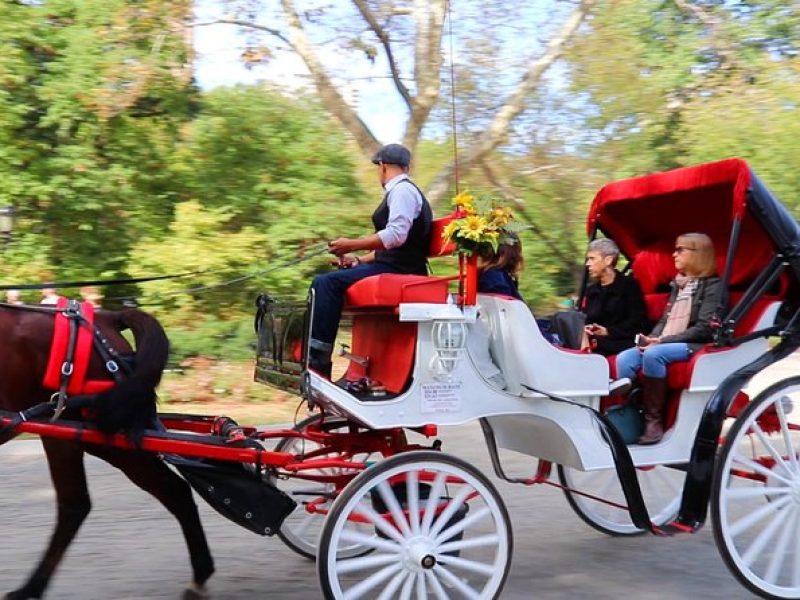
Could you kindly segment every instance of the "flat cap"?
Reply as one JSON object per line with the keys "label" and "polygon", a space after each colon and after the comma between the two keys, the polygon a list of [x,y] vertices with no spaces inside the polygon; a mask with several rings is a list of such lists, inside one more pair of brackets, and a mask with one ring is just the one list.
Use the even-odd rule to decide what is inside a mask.
{"label": "flat cap", "polygon": [[407,148],[400,144],[393,143],[381,147],[375,154],[372,159],[372,164],[377,164],[381,163],[397,165],[405,167],[409,166],[411,161],[411,153]]}

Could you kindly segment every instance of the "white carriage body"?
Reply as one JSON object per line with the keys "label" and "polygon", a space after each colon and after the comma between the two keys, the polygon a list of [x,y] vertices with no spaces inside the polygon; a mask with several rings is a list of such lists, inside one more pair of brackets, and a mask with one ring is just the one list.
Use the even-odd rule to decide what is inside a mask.
{"label": "white carriage body", "polygon": [[[478,295],[479,311],[490,332],[491,352],[507,383],[506,390],[499,390],[482,377],[473,358],[465,347],[451,372],[443,374],[432,331],[437,323],[473,323],[477,317],[476,310],[468,307],[464,310],[452,304],[400,304],[400,320],[418,322],[417,344],[412,382],[405,392],[392,399],[360,400],[330,381],[311,373],[311,385],[315,401],[324,405],[328,411],[341,414],[372,428],[439,426],[456,425],[483,418],[491,425],[499,447],[533,456],[582,470],[615,468],[612,455],[592,414],[580,406],[554,400],[545,394],[563,397],[577,404],[597,409],[603,396],[608,395],[609,365],[603,356],[566,350],[554,346],[545,339],[528,307],[522,301],[491,295]],[[713,390],[733,371],[749,363],[767,350],[767,339],[758,338],[729,349],[723,349],[700,356],[695,363],[689,388],[682,391],[676,422],[659,445],[647,446],[632,445],[629,449],[636,466],[687,463],[703,409]],[[757,329],[773,325],[780,303],[772,302],[755,325]]]}

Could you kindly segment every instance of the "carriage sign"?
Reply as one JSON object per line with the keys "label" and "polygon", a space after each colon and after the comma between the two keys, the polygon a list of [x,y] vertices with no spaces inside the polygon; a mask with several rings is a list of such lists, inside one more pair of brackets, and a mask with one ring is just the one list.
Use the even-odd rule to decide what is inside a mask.
{"label": "carriage sign", "polygon": [[462,401],[461,394],[462,382],[429,383],[422,385],[421,405],[420,412],[423,414],[460,412],[462,408]]}

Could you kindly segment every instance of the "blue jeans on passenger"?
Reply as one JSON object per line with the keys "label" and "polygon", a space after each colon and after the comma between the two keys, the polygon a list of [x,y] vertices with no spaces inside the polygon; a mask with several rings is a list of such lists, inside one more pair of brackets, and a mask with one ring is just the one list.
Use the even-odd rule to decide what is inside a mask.
{"label": "blue jeans on passenger", "polygon": [[643,351],[636,347],[628,349],[617,355],[616,363],[617,377],[635,379],[637,373],[641,370],[645,376],[653,378],[667,378],[667,367],[670,363],[690,360],[691,352],[687,343],[661,343],[650,346]]}
{"label": "blue jeans on passenger", "polygon": [[311,332],[312,339],[311,344],[312,348],[327,354],[331,353],[338,329],[346,291],[350,286],[364,278],[385,273],[398,273],[397,269],[390,265],[381,263],[363,263],[353,268],[337,270],[319,275],[314,278],[311,287],[315,293],[315,301]]}

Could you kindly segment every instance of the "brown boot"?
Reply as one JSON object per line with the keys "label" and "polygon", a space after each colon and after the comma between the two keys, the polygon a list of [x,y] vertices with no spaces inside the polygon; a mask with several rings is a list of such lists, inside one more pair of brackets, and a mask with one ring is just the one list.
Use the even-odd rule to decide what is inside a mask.
{"label": "brown boot", "polygon": [[642,445],[650,445],[659,442],[662,438],[664,433],[662,421],[663,411],[666,402],[667,386],[667,382],[666,378],[655,378],[644,376],[642,377],[643,387],[642,402],[644,409],[645,430],[637,442]]}

